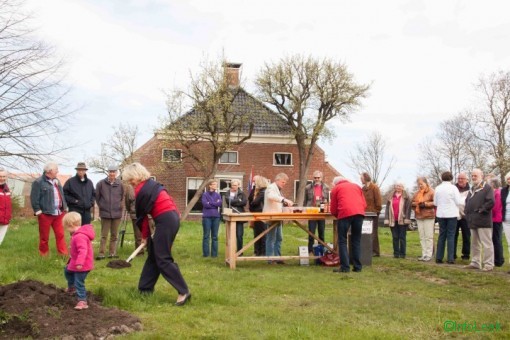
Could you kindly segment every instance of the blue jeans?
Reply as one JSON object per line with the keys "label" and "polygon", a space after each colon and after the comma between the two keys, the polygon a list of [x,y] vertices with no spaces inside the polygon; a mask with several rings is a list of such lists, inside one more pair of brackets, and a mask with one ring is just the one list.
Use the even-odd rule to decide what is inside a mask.
{"label": "blue jeans", "polygon": [[244,222],[236,222],[236,235],[237,251],[239,251],[243,246],[244,225]]}
{"label": "blue jeans", "polygon": [[80,272],[69,271],[65,265],[64,270],[64,274],[68,285],[68,289],[74,287],[76,290],[76,294],[79,301],[86,301],[87,299],[86,291],[85,286],[85,280],[89,272],[90,271]]}
{"label": "blue jeans", "polygon": [[454,262],[454,250],[455,234],[457,227],[457,220],[456,216],[451,218],[438,218],[439,228],[439,235],[437,243],[436,260],[442,261],[444,256],[445,248],[445,244],[447,248],[447,262]]}
{"label": "blue jeans", "polygon": [[396,225],[390,228],[392,233],[393,247],[393,251],[394,257],[399,258],[405,258],[406,254],[406,239],[407,225],[403,225],[395,224]]}
{"label": "blue jeans", "polygon": [[340,259],[340,270],[343,272],[350,272],[350,267],[349,256],[347,244],[347,234],[350,228],[351,230],[351,242],[352,248],[353,270],[356,271],[361,271],[362,265],[360,261],[361,249],[361,236],[364,217],[363,215],[355,215],[337,220],[338,247]]}
{"label": "blue jeans", "polygon": [[281,256],[281,243],[283,239],[282,230],[282,225],[280,221],[280,224],[276,227],[271,230],[267,235],[266,233],[266,256]]}
{"label": "blue jeans", "polygon": [[[202,219],[203,233],[203,240],[202,244],[203,256],[208,257],[210,253],[212,257],[217,257],[218,253],[218,234],[220,222],[220,217],[205,217]],[[209,245],[210,239],[212,239],[210,247]]]}

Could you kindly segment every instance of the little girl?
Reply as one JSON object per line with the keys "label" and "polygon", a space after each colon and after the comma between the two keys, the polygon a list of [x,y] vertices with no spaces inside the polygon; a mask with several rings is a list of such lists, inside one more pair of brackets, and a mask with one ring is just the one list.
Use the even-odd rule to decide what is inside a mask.
{"label": "little girl", "polygon": [[63,221],[64,228],[71,233],[70,250],[70,258],[64,269],[64,272],[68,285],[66,292],[76,294],[78,298],[78,302],[74,309],[77,310],[88,309],[85,285],[85,280],[90,270],[93,270],[93,261],[94,257],[92,244],[95,234],[93,226],[89,224],[81,226],[81,216],[76,212],[69,212],[64,216]]}

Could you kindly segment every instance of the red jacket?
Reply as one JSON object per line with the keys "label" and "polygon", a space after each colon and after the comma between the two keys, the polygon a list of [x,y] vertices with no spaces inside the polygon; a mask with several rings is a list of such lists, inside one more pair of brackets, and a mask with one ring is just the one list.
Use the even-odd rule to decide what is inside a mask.
{"label": "red jacket", "polygon": [[365,215],[366,202],[362,191],[361,187],[346,180],[340,180],[331,191],[331,203],[330,208],[333,215],[339,219],[345,218],[356,215]]}
{"label": "red jacket", "polygon": [[[162,190],[159,194],[150,213],[153,219],[154,218],[163,213],[169,211],[173,211],[173,210],[177,211],[177,208],[174,202],[172,197],[168,194],[166,190]],[[148,218],[149,217],[145,216],[142,222],[141,233],[143,239],[147,239],[150,235],[150,231]],[[136,197],[146,182],[145,180],[137,185],[134,189],[135,193]]]}
{"label": "red jacket", "polygon": [[10,221],[12,214],[11,192],[10,191],[6,183],[5,183],[2,189],[0,186],[0,225],[8,225]]}

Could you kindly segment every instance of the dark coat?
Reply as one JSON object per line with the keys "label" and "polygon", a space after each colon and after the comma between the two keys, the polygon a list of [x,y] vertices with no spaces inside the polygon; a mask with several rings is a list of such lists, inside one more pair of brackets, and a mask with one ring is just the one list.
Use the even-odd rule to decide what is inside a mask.
{"label": "dark coat", "polygon": [[121,182],[118,178],[112,183],[109,182],[108,178],[105,178],[97,183],[96,188],[96,194],[97,204],[99,208],[99,216],[102,218],[117,219],[122,217],[123,207],[123,202],[124,188]]}
{"label": "dark coat", "polygon": [[505,221],[506,211],[506,202],[509,191],[509,186],[507,185],[501,189],[501,194],[502,212],[502,220]]}
{"label": "dark coat", "polygon": [[232,200],[230,198],[230,191],[225,192],[225,194],[223,198],[223,208],[233,208],[242,213],[243,212],[245,211],[245,207],[247,203],[247,198],[245,194],[241,190],[237,190],[236,194]]}
{"label": "dark coat", "polygon": [[472,187],[467,195],[465,209],[464,210],[467,222],[470,229],[485,228],[492,228],[492,209],[494,205],[494,194],[493,190],[489,184],[482,182],[480,185]]}
{"label": "dark coat", "polygon": [[[314,199],[314,185],[315,184],[311,183],[306,185],[304,195],[304,200],[303,205],[306,206],[312,206],[312,203]],[[330,192],[330,188],[325,184],[321,181],[322,193],[321,201],[329,201]]]}
{"label": "dark coat", "polygon": [[[32,183],[31,194],[30,196],[32,208],[35,214],[40,211],[45,214],[54,214],[54,204],[55,202],[53,185],[49,181],[44,173],[42,176],[38,178]],[[67,211],[68,209],[63,190],[62,186],[57,178],[56,184],[62,199],[62,211]]]}
{"label": "dark coat", "polygon": [[252,190],[248,199],[249,205],[249,211],[252,212],[261,212],[263,211],[264,201],[264,197],[266,188],[261,188],[258,192],[256,196],[254,198],[254,194],[255,190]]}
{"label": "dark coat", "polygon": [[76,175],[68,180],[64,185],[63,189],[65,198],[69,208],[69,211],[73,211],[81,213],[91,209],[93,207],[95,200],[95,191],[94,186],[91,180],[85,175],[83,182],[78,175]]}

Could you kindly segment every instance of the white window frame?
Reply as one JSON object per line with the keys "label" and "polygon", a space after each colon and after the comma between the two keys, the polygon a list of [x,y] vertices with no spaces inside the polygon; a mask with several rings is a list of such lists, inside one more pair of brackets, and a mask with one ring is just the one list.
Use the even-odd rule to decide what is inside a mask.
{"label": "white window frame", "polygon": [[[239,152],[237,151],[226,151],[220,158],[218,161],[219,164],[230,164],[239,165]],[[236,162],[222,162],[221,157],[224,157],[222,156],[228,153],[235,153],[236,155]]]}
{"label": "white window frame", "polygon": [[[293,166],[293,160],[292,153],[288,152],[274,152],[273,155],[273,166]],[[276,161],[276,156],[277,154],[286,155],[290,155],[290,164],[277,164]]]}
{"label": "white window frame", "polygon": [[[162,151],[162,155],[161,160],[162,162],[175,163],[182,162],[182,149],[177,149],[163,148]],[[179,151],[180,153],[180,158],[177,160],[172,160],[170,159],[166,160],[165,157],[165,151],[168,151],[166,150],[171,151]]]}
{"label": "white window frame", "polygon": [[[196,188],[197,189],[191,189],[192,190],[198,190],[198,188],[202,183],[204,180],[204,178],[202,177],[187,177],[186,180],[186,193],[185,202],[187,207],[188,205],[188,192],[190,189],[190,185],[190,180],[195,180],[200,183]],[[190,214],[202,214],[202,211],[190,211]],[[199,182],[200,181],[202,182]]]}

